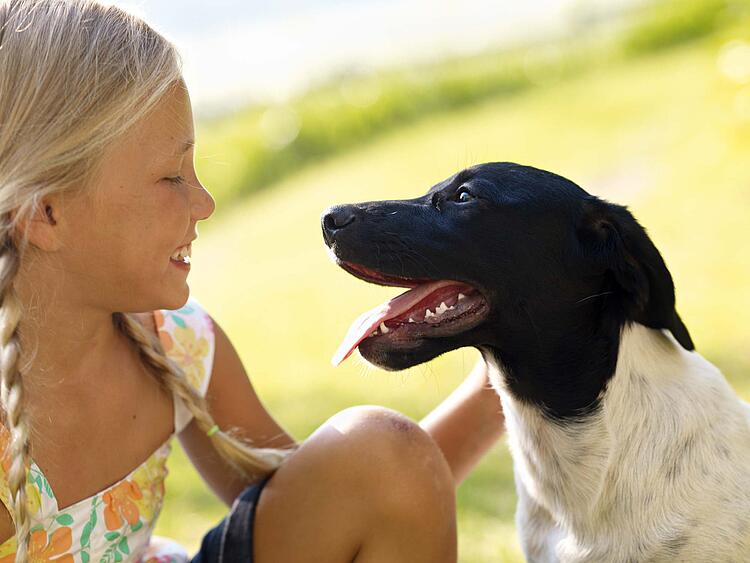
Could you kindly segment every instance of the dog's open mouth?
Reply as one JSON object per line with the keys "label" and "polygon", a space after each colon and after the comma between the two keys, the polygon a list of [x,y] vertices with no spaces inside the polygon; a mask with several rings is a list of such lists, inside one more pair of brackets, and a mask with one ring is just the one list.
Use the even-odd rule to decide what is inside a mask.
{"label": "dog's open mouth", "polygon": [[465,283],[447,280],[418,280],[385,275],[352,263],[340,261],[339,265],[354,276],[369,282],[381,285],[412,288],[406,292],[361,315],[355,320],[332,359],[334,366],[340,365],[365,339],[382,339],[395,346],[411,343],[419,339],[451,336],[474,327],[485,317],[489,308],[486,300],[478,290]]}

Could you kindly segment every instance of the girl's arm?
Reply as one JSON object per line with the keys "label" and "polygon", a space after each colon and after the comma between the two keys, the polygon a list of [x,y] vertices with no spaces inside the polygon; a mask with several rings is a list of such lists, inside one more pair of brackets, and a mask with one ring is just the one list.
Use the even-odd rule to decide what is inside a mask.
{"label": "girl's arm", "polygon": [[[263,406],[253,388],[237,353],[221,327],[213,320],[215,335],[215,352],[213,369],[206,397],[210,412],[218,426],[223,429],[236,427],[241,437],[252,442],[257,447],[283,448],[295,445],[294,439],[285,432]],[[194,420],[179,434],[180,441],[192,463],[217,496],[228,505],[251,483],[242,477],[216,453],[208,436]]]}
{"label": "girl's arm", "polygon": [[468,377],[453,393],[422,420],[420,424],[435,440],[443,452],[452,471],[457,486],[504,432],[504,417],[499,397],[489,383],[486,364],[480,359]]}
{"label": "girl's arm", "polygon": [[[504,431],[504,421],[498,395],[489,386],[484,362],[480,360],[470,375],[456,390],[421,422],[422,427],[433,437],[445,455],[458,485]],[[240,435],[257,446],[282,448],[295,445],[295,440],[284,431],[263,406],[251,384],[239,356],[221,327],[214,321],[216,346],[213,369],[206,397],[211,414],[222,429],[234,427],[240,431]],[[193,420],[179,436],[182,445],[195,467],[217,496],[228,505],[251,483],[239,476],[234,469],[220,458],[212,446],[210,439]]]}

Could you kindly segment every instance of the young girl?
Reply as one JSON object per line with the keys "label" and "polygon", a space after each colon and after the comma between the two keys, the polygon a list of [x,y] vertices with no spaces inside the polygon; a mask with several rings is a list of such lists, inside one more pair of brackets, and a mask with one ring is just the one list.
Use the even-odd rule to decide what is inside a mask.
{"label": "young girl", "polygon": [[136,17],[90,0],[0,0],[0,366],[2,377],[2,423],[0,437],[0,562],[188,561],[185,551],[151,537],[163,501],[165,468],[171,438],[176,434],[205,481],[232,508],[228,516],[205,536],[195,562],[447,562],[456,560],[454,488],[503,431],[499,404],[480,365],[454,394],[419,426],[398,413],[375,407],[356,407],[336,414],[299,446],[280,428],[260,403],[226,334],[188,294],[191,243],[197,236],[196,223],[212,215],[214,202],[197,177],[193,166],[194,136],[190,103],[173,46]]}

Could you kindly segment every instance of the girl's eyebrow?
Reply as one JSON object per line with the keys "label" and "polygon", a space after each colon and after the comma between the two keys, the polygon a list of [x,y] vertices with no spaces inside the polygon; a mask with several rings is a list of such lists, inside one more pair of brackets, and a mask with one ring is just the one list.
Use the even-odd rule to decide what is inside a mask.
{"label": "girl's eyebrow", "polygon": [[179,153],[177,154],[183,154],[195,146],[195,141],[192,139],[188,139],[183,145]]}
{"label": "girl's eyebrow", "polygon": [[176,157],[182,157],[189,150],[195,146],[195,142],[193,139],[189,139],[183,143],[174,153],[170,153],[167,151],[157,155],[156,159],[160,161],[172,159]]}

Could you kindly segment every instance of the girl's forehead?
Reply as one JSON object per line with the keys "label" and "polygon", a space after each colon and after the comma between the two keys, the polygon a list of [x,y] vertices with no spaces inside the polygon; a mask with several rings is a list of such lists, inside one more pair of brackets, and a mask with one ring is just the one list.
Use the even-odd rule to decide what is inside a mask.
{"label": "girl's forehead", "polygon": [[189,98],[183,88],[173,88],[168,92],[149,114],[142,119],[119,141],[114,144],[110,156],[117,160],[119,155],[126,160],[136,160],[142,164],[153,164],[168,163],[180,159],[192,146],[194,133],[192,112]]}

